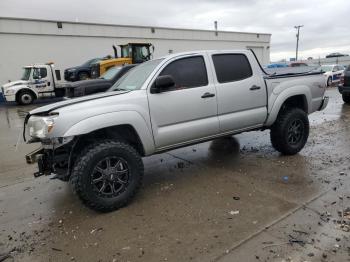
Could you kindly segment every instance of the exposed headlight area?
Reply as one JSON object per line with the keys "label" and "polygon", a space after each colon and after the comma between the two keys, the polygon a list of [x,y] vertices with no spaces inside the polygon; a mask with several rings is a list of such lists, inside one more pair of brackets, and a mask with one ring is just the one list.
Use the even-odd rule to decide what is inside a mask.
{"label": "exposed headlight area", "polygon": [[5,91],[5,95],[13,95],[15,92],[15,90],[11,89],[9,89]]}
{"label": "exposed headlight area", "polygon": [[55,123],[55,121],[58,117],[58,115],[53,115],[51,116],[31,116],[28,121],[27,128],[30,137],[35,138],[39,138],[41,139],[46,138],[49,133],[53,130]]}

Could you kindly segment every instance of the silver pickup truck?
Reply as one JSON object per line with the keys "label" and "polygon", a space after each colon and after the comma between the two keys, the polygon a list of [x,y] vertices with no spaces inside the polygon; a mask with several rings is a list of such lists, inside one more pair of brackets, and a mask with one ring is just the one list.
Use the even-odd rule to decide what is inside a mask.
{"label": "silver pickup truck", "polygon": [[291,155],[298,153],[304,146],[309,136],[309,127],[308,114],[326,107],[329,98],[324,97],[326,85],[322,72],[312,72],[300,74],[266,75],[252,51],[246,50],[236,51],[206,51],[179,53],[146,62],[131,70],[105,93],[65,101],[38,108],[30,112],[25,119],[24,138],[30,136],[29,142],[41,142],[41,148],[25,156],[28,163],[38,162],[39,171],[34,176],[53,175],[62,180],[71,182],[75,191],[82,201],[90,208],[101,211],[115,210],[127,204],[140,187],[143,175],[143,166],[142,157],[197,143],[248,131],[270,129],[272,146],[283,154]]}

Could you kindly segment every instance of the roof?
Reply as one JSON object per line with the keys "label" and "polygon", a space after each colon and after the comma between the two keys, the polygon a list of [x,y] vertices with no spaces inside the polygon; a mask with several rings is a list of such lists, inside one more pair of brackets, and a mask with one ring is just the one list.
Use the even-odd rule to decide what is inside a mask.
{"label": "roof", "polygon": [[111,26],[131,27],[138,28],[146,28],[163,29],[174,30],[195,31],[209,32],[234,33],[245,34],[249,34],[272,35],[269,33],[253,32],[249,32],[218,30],[198,29],[184,28],[170,27],[166,27],[147,25],[148,26],[142,25],[118,24],[107,23],[87,22],[80,22],[61,20],[42,19],[32,18],[26,18],[12,17],[0,16],[0,19],[17,20],[29,21],[46,22],[51,22],[58,23],[56,22],[66,23],[77,24],[86,25],[90,25]]}

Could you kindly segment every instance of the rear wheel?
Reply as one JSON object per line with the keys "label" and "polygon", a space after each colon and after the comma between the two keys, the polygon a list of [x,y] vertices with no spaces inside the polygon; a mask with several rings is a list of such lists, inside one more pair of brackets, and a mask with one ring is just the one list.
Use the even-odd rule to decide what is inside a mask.
{"label": "rear wheel", "polygon": [[85,72],[82,72],[78,74],[78,79],[81,80],[85,80],[89,78],[89,74]]}
{"label": "rear wheel", "polygon": [[309,132],[309,123],[307,115],[304,111],[298,108],[287,108],[280,113],[276,121],[271,128],[270,136],[272,144],[275,149],[283,154],[288,155],[292,155],[298,153],[304,146],[308,138]]}
{"label": "rear wheel", "polygon": [[115,210],[124,206],[129,203],[139,188],[141,184],[143,176],[143,163],[141,158],[137,151],[131,146],[125,142],[119,141],[104,140],[86,148],[78,158],[73,169],[71,180],[74,190],[85,205],[95,210],[105,212]]}
{"label": "rear wheel", "polygon": [[35,98],[34,97],[32,93],[33,92],[31,92],[27,90],[22,90],[24,91],[20,91],[20,92],[17,96],[16,102],[21,105],[27,105],[32,104]]}
{"label": "rear wheel", "polygon": [[348,104],[350,104],[350,94],[345,95],[344,93],[342,96],[344,102]]}
{"label": "rear wheel", "polygon": [[332,84],[332,77],[329,77],[327,80],[327,85],[329,88]]}

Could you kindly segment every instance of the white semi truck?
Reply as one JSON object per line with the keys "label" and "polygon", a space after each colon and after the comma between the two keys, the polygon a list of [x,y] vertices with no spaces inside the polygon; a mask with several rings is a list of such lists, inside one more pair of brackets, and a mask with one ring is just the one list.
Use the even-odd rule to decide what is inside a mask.
{"label": "white semi truck", "polygon": [[53,63],[48,63],[44,64],[36,64],[23,67],[23,74],[20,80],[10,82],[5,84],[1,87],[1,91],[4,97],[5,101],[12,102],[14,101],[21,105],[27,105],[33,103],[37,99],[45,97],[63,97],[65,93],[65,90],[63,86],[58,83],[61,81],[61,75],[60,70],[56,70]]}

